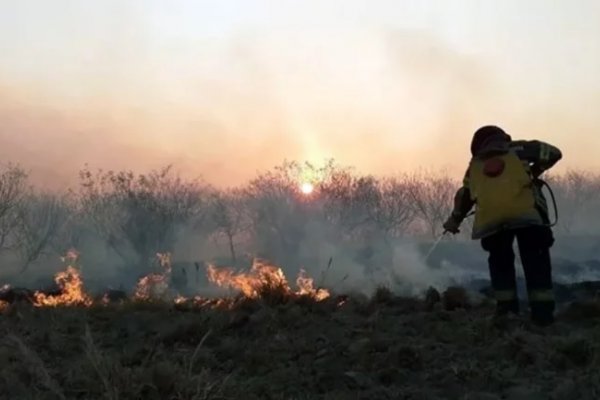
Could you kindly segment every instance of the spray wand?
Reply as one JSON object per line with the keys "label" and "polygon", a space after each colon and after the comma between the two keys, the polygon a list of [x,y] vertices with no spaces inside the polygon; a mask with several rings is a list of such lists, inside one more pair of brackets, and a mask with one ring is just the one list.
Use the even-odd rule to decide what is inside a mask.
{"label": "spray wand", "polygon": [[445,231],[440,235],[438,237],[433,244],[428,252],[424,258],[423,262],[426,263],[429,258],[431,255],[435,250],[441,241],[448,232],[447,230],[443,230]]}
{"label": "spray wand", "polygon": [[[446,235],[447,233],[451,233],[447,230],[444,230],[441,235],[437,238],[429,250],[424,258],[423,262],[425,262],[426,263],[429,258],[438,246],[439,244]],[[471,212],[467,214],[465,218],[467,218],[475,214],[475,213],[476,212],[472,211]]]}

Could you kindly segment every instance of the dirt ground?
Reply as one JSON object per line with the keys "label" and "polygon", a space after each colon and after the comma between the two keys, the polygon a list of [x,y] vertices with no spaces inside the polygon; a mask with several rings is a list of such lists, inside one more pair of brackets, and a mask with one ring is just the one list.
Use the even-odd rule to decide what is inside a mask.
{"label": "dirt ground", "polygon": [[232,305],[218,307],[127,302],[120,305],[54,308],[36,308],[26,304],[15,304],[0,313],[0,399],[7,399],[291,399],[499,399],[522,400],[551,399],[600,399],[600,302],[576,303],[562,310],[555,326],[541,329],[530,324],[525,316],[493,320],[491,303],[447,311],[443,304],[396,297],[381,289],[370,299],[358,296],[331,298],[321,302],[308,299],[278,300],[241,300]]}

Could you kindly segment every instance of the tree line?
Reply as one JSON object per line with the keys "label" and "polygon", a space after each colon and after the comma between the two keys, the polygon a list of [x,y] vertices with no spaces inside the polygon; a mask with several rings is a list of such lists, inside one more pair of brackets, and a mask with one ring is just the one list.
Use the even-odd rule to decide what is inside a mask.
{"label": "tree line", "polygon": [[[375,245],[409,237],[432,239],[441,234],[443,222],[451,211],[454,195],[461,181],[442,172],[423,171],[389,176],[376,176],[361,174],[352,168],[341,166],[330,160],[322,166],[287,161],[269,171],[259,173],[244,186],[219,189],[200,180],[183,179],[169,167],[140,174],[129,171],[109,171],[84,169],[80,171],[78,188],[64,193],[45,192],[30,186],[27,172],[16,164],[5,165],[0,172],[0,251],[12,254],[23,272],[44,255],[61,255],[71,248],[81,248],[87,240],[100,242],[128,265],[139,270],[147,268],[149,260],[159,251],[171,251],[183,235],[191,235],[200,242],[217,244],[225,250],[223,256],[235,265],[247,252],[284,262],[302,252],[310,252],[310,244],[353,245],[360,252],[377,251]],[[558,235],[596,235],[600,204],[600,175],[583,171],[571,171],[564,174],[547,177],[558,202],[561,217],[555,229]],[[314,192],[307,194],[302,192],[301,185],[306,182],[314,185]],[[468,239],[470,234],[468,221],[457,240]]]}

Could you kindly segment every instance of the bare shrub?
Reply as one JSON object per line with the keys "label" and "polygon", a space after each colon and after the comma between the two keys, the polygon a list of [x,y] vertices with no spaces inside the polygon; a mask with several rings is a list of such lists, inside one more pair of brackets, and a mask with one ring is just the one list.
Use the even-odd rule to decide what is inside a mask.
{"label": "bare shrub", "polygon": [[324,218],[328,223],[337,227],[342,235],[347,238],[352,238],[359,235],[362,227],[368,222],[369,217],[364,210],[363,204],[359,198],[358,192],[362,192],[363,201],[370,197],[365,187],[369,184],[366,180],[360,181],[349,169],[339,169],[330,174],[327,179],[321,182],[318,187],[319,193],[323,200],[324,212]]}
{"label": "bare shrub", "polygon": [[368,208],[371,220],[376,225],[377,229],[385,233],[386,236],[396,237],[404,235],[410,225],[414,220],[416,213],[411,201],[411,185],[405,176],[400,178],[383,178],[378,183],[378,195],[374,204],[370,204]]}
{"label": "bare shrub", "polygon": [[255,240],[254,246],[261,253],[267,253],[280,263],[284,264],[298,254],[300,244],[305,236],[305,228],[307,221],[311,219],[316,208],[314,203],[307,202],[299,190],[303,172],[302,165],[292,162],[285,162],[284,164],[264,173],[260,174],[248,184],[244,191],[245,196],[248,203],[250,220],[250,228]]}
{"label": "bare shrub", "polygon": [[234,264],[237,262],[236,239],[249,229],[251,224],[248,206],[243,192],[239,189],[233,189],[215,193],[213,199],[213,210],[211,214],[217,233],[225,237],[227,241],[231,259]]}
{"label": "bare shrub", "polygon": [[451,212],[453,207],[453,200],[456,192],[459,187],[459,183],[455,180],[444,174],[437,174],[420,172],[412,175],[410,179],[411,187],[411,196],[417,215],[425,227],[427,232],[433,237],[438,236],[443,230],[442,225]]}
{"label": "bare shrub", "polygon": [[[562,175],[552,175],[545,178],[552,188],[555,195],[559,212],[559,218],[557,226],[557,230],[561,233],[566,234],[587,234],[596,232],[596,227],[589,223],[592,221],[597,221],[600,216],[599,208],[600,206],[600,175],[595,173],[578,170],[571,170]],[[551,199],[546,195],[550,209],[552,208]]]}
{"label": "bare shrub", "polygon": [[0,174],[0,249],[15,249],[19,244],[15,232],[19,222],[19,208],[29,191],[27,183],[28,175],[21,167],[13,164],[8,164],[1,169]]}
{"label": "bare shrub", "polygon": [[156,252],[173,248],[179,227],[188,224],[203,224],[208,216],[208,200],[212,192],[211,188],[196,181],[185,181],[173,174],[172,169],[168,167],[145,174],[136,175],[129,171],[116,172],[110,171],[93,173],[86,169],[80,173],[81,184],[80,191],[81,204],[92,223],[111,248],[125,260],[129,261],[134,256],[139,267],[143,269]]}
{"label": "bare shrub", "polygon": [[55,195],[46,193],[33,193],[24,198],[20,205],[17,212],[17,224],[15,232],[19,245],[18,250],[19,255],[23,263],[22,267],[22,271],[26,270],[30,264],[38,259],[39,257],[57,248],[52,244],[57,240],[59,232],[63,229],[70,215],[70,209],[65,199]]}
{"label": "bare shrub", "polygon": [[415,218],[415,210],[412,204],[410,181],[405,177],[391,177],[378,179],[372,176],[356,176],[346,169],[337,171],[319,188],[324,198],[328,221],[338,226],[340,230],[351,236],[360,237],[365,230],[373,230],[379,232],[386,237],[393,237],[402,236]]}

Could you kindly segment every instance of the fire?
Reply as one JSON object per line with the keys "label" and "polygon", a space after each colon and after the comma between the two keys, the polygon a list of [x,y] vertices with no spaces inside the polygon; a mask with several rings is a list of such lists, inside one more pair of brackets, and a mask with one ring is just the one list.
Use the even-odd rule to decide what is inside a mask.
{"label": "fire", "polygon": [[[330,293],[325,289],[315,288],[313,279],[308,276],[305,271],[301,270],[295,282],[297,289],[292,289],[282,269],[263,260],[255,259],[249,272],[236,272],[230,268],[217,268],[212,265],[208,265],[207,272],[209,281],[221,287],[234,289],[241,292],[244,297],[232,297],[210,298],[196,296],[188,298],[178,295],[173,297],[169,296],[169,284],[172,272],[171,255],[167,253],[157,253],[157,258],[162,270],[148,275],[139,280],[134,291],[134,299],[143,300],[159,299],[172,301],[175,306],[188,307],[232,308],[236,305],[249,299],[274,299],[296,297],[308,297],[316,301],[322,301],[330,297]],[[62,260],[69,263],[65,270],[57,273],[54,279],[60,289],[58,293],[48,294],[37,290],[33,295],[32,304],[37,307],[78,306],[91,306],[95,301],[85,292],[80,269],[74,266],[79,256],[75,250],[70,250]],[[108,305],[112,303],[111,292],[104,293],[102,297],[96,300],[99,305]],[[0,312],[5,311],[9,306],[9,302],[0,300]],[[0,287],[0,292],[10,290],[10,286],[6,285]]]}
{"label": "fire", "polygon": [[260,289],[267,287],[278,287],[290,288],[281,268],[266,264],[261,261],[255,260],[252,266],[251,270],[248,274],[242,273],[237,274],[230,268],[219,269],[209,264],[207,271],[209,280],[221,287],[237,289],[243,293],[246,297],[255,298],[259,297]]}
{"label": "fire", "polygon": [[246,297],[253,298],[258,298],[265,289],[276,289],[281,290],[284,294],[302,296],[309,296],[320,302],[330,296],[329,292],[324,289],[315,290],[313,286],[313,280],[306,276],[305,272],[301,271],[296,282],[299,289],[295,292],[291,289],[287,280],[282,270],[278,267],[266,263],[260,260],[254,260],[251,270],[247,273],[236,273],[230,268],[219,269],[209,264],[207,271],[209,280],[221,287],[236,289],[242,292]]}
{"label": "fire", "polygon": [[157,253],[157,258],[163,270],[161,273],[152,273],[140,279],[136,287],[134,297],[139,300],[149,300],[153,298],[159,298],[163,296],[167,293],[172,270],[171,263],[171,257],[170,253]]}
{"label": "fire", "polygon": [[296,281],[296,285],[299,287],[298,295],[307,295],[316,299],[314,300],[321,301],[327,299],[330,295],[329,291],[325,289],[320,288],[315,290],[313,284],[314,286],[314,280],[306,275],[305,271],[301,269]]}
{"label": "fire", "polygon": [[61,295],[54,296],[39,292],[34,292],[34,304],[36,307],[51,306],[58,306],[67,305],[65,306],[79,305],[90,306],[93,301],[83,290],[83,283],[79,271],[75,268],[69,265],[67,269],[56,274],[55,279],[56,284],[61,288]]}

